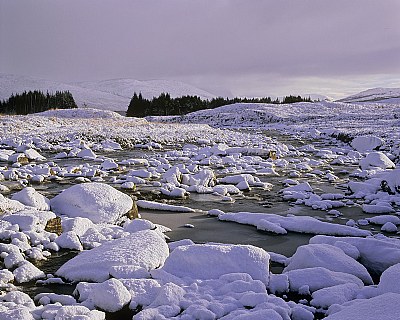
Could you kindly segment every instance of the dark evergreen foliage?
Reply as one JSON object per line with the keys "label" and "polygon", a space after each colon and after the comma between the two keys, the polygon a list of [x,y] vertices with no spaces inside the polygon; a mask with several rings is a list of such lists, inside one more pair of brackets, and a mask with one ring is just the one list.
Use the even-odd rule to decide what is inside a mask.
{"label": "dark evergreen foliage", "polygon": [[72,95],[69,91],[58,91],[54,94],[50,94],[48,91],[45,95],[42,91],[32,91],[26,92],[26,91],[21,94],[14,94],[8,99],[4,101],[0,101],[0,113],[7,114],[15,114],[24,115],[32,113],[42,112],[51,109],[62,109],[77,108],[77,106]]}
{"label": "dark evergreen foliage", "polygon": [[236,103],[272,103],[276,104],[283,103],[308,102],[312,102],[311,98],[303,98],[299,96],[285,96],[281,103],[279,99],[273,100],[269,97],[261,98],[234,98],[232,99],[220,97],[214,98],[211,100],[203,100],[196,96],[184,96],[172,99],[168,93],[163,93],[159,96],[152,99],[153,100],[144,99],[141,94],[134,93],[125,116],[132,117],[159,116],[182,115],[199,110],[216,108],[221,106]]}

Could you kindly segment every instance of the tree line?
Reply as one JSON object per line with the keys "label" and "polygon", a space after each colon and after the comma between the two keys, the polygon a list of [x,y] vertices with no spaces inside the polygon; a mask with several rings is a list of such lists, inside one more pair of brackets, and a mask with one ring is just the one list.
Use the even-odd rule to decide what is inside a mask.
{"label": "tree line", "polygon": [[216,108],[221,106],[236,103],[264,103],[283,104],[299,102],[312,102],[311,97],[305,98],[298,96],[285,96],[281,102],[278,98],[273,101],[270,97],[260,98],[230,98],[217,97],[210,100],[203,100],[197,96],[191,96],[189,95],[176,98],[171,98],[168,93],[162,93],[157,97],[153,97],[152,100],[143,98],[141,93],[138,94],[135,92],[129,104],[126,116],[131,117],[161,116],[182,115],[199,110]]}
{"label": "tree line", "polygon": [[24,115],[34,113],[41,112],[52,109],[62,109],[77,108],[77,106],[72,95],[69,91],[57,91],[53,94],[48,92],[46,94],[40,91],[34,90],[36,91],[30,91],[19,94],[12,94],[10,98],[6,100],[0,101],[0,113],[5,114],[13,114]]}

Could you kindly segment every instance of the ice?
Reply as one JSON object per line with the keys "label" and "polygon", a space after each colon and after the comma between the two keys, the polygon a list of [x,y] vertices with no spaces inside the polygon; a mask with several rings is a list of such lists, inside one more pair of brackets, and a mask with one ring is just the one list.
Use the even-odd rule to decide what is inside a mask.
{"label": "ice", "polygon": [[74,258],[68,261],[57,270],[56,274],[71,281],[84,281],[103,282],[109,278],[109,271],[111,267],[118,266],[131,265],[145,268],[147,271],[162,266],[169,254],[168,247],[164,240],[156,232],[149,230],[145,230],[133,233],[125,237],[107,242],[93,249],[83,252]]}
{"label": "ice", "polygon": [[223,274],[235,272],[247,272],[253,279],[268,283],[269,275],[269,254],[262,249],[249,245],[208,244],[202,245],[192,245],[180,246],[174,249],[166,261],[162,269],[167,272],[179,277],[187,277],[193,279],[217,279]]}
{"label": "ice", "polygon": [[68,232],[63,232],[55,241],[55,242],[59,247],[60,248],[68,249],[82,251],[83,247],[81,242],[77,234],[73,231],[66,231]]}
{"label": "ice", "polygon": [[78,217],[87,218],[95,223],[108,222],[112,223],[115,222],[132,209],[133,201],[129,196],[121,192],[106,184],[94,182],[75,185],[65,190],[50,201],[51,209],[57,214],[65,215],[71,217]]}
{"label": "ice", "polygon": [[391,222],[387,222],[381,227],[381,231],[393,233],[396,233],[398,230],[396,225]]}

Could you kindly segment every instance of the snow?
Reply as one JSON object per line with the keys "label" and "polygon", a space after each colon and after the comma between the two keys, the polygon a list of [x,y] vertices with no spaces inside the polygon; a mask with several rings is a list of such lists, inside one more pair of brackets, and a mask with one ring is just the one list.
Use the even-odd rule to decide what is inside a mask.
{"label": "snow", "polygon": [[293,270],[317,267],[323,267],[332,271],[346,273],[354,275],[361,279],[366,284],[373,284],[372,278],[364,266],[344,253],[341,249],[331,245],[323,244],[309,244],[298,247],[295,253],[291,258],[289,263],[283,271],[286,272]]}
{"label": "snow", "polygon": [[27,206],[35,207],[39,210],[50,210],[50,200],[45,197],[38,192],[32,187],[27,187],[22,190],[21,191],[14,194],[11,199],[16,200]]}
{"label": "snow", "polygon": [[387,102],[387,101],[392,99],[399,98],[400,96],[400,89],[398,88],[372,88],[353,95],[347,97],[340,100],[338,101],[351,102]]}
{"label": "snow", "polygon": [[276,230],[280,230],[284,229],[288,231],[304,233],[349,236],[366,236],[371,235],[369,231],[358,229],[351,227],[321,221],[312,217],[304,216],[282,216],[274,214],[242,212],[238,212],[236,213],[227,213],[219,214],[218,218],[223,221],[234,221],[243,224],[249,224],[258,227],[260,223],[260,229],[263,230],[263,225],[265,225],[266,221],[276,225]]}
{"label": "snow", "polygon": [[[46,293],[36,298],[37,306],[18,306],[27,318],[105,318],[105,313],[89,309],[118,310],[127,305],[135,314],[134,319],[257,318],[268,315],[272,318],[312,320],[317,309],[332,316],[365,301],[396,291],[400,246],[397,236],[399,221],[399,177],[400,135],[397,131],[399,110],[395,105],[324,103],[300,103],[291,105],[237,104],[195,113],[182,117],[154,118],[159,123],[151,123],[143,119],[128,119],[111,112],[91,109],[57,110],[31,116],[2,116],[0,130],[0,158],[21,160],[0,166],[0,180],[4,179],[0,204],[0,259],[4,269],[0,271],[1,290],[20,290],[32,286],[36,271],[44,277],[37,283],[44,286],[65,281],[78,282],[79,294],[68,296]],[[93,184],[111,185],[139,199],[141,219],[129,220],[124,216],[133,204],[117,213],[110,208],[99,214],[105,203],[124,204],[127,196],[118,201],[118,192],[112,187],[102,194],[97,187],[81,198],[82,191],[75,190],[70,197],[78,200],[82,212],[70,215],[39,206],[32,207],[40,192],[50,198],[62,188],[84,181],[78,188]],[[226,241],[232,237],[242,245],[208,243],[201,245],[187,239],[166,244],[162,233],[171,229],[162,226],[166,220],[166,225],[195,226],[192,230],[172,227],[171,239],[180,239],[177,234],[207,242],[210,233],[203,226],[219,225]],[[43,275],[37,260],[53,260],[53,251],[62,248],[66,251],[85,249],[59,269],[56,277]],[[55,213],[61,217],[62,232],[60,236],[44,230],[47,221],[55,217]],[[206,213],[224,220],[253,225],[264,232],[220,222]],[[17,305],[13,302],[4,302],[0,307],[7,314]],[[275,253],[244,244],[258,242],[266,249],[271,244]],[[241,233],[232,232],[231,228],[246,229],[251,235],[245,239]],[[370,274],[381,279],[379,285],[372,285]],[[92,221],[89,216],[107,216],[104,221]],[[293,232],[317,234],[305,244],[310,235],[298,235]],[[30,281],[22,287],[11,284],[24,280]],[[32,190],[30,186],[34,179],[42,183]],[[193,212],[197,214],[172,214],[167,212]],[[22,189],[19,201],[11,200]],[[270,158],[270,151],[276,151],[277,159]],[[165,122],[189,122],[189,125]],[[303,294],[299,302],[292,298]],[[72,202],[69,197],[61,207]],[[122,189],[125,184],[135,189]]]}
{"label": "snow", "polygon": [[329,320],[368,320],[377,319],[394,320],[398,319],[398,315],[400,314],[400,306],[398,302],[400,301],[400,295],[395,293],[388,293],[369,299],[356,300],[351,302],[348,306],[344,305],[344,306],[340,311],[330,314],[324,319]]}
{"label": "snow", "polygon": [[144,230],[133,233],[122,238],[110,241],[88,251],[83,252],[74,258],[68,261],[57,270],[56,274],[70,281],[84,281],[103,282],[109,278],[109,269],[114,266],[132,265],[145,268],[147,271],[162,266],[169,253],[168,247],[164,240],[156,232],[149,230]]}
{"label": "snow", "polygon": [[400,263],[398,263],[386,269],[381,275],[378,287],[379,293],[385,293],[389,292],[398,293],[400,294],[400,282],[399,277],[400,267]]}
{"label": "snow", "polygon": [[374,238],[372,237],[365,238],[347,237],[336,237],[317,235],[310,239],[309,244],[329,244],[334,245],[338,240],[352,245],[357,248],[360,254],[360,258],[359,261],[368,269],[380,273],[387,269],[389,267],[400,262],[400,241],[397,239],[393,239],[382,236]]}
{"label": "snow", "polygon": [[194,279],[216,279],[225,274],[236,272],[247,272],[254,280],[260,280],[267,284],[269,277],[269,254],[262,249],[249,245],[208,244],[202,245],[185,245],[175,248],[171,253],[162,269],[171,274],[180,277],[186,277]]}
{"label": "snow", "polygon": [[359,152],[365,152],[375,150],[380,147],[384,144],[384,140],[376,136],[356,136],[351,142],[351,146],[356,150]]}
{"label": "snow", "polygon": [[108,110],[119,111],[126,111],[134,92],[141,92],[144,97],[150,99],[164,92],[169,92],[172,97],[177,97],[185,95],[196,95],[204,99],[212,99],[215,95],[182,82],[166,80],[154,80],[142,81],[131,79],[124,79],[106,80],[90,82],[66,83],[56,82],[37,78],[7,74],[0,74],[0,100],[8,99],[12,93],[20,93],[31,90],[39,90],[46,92],[64,91],[67,90],[71,92],[75,101],[79,107],[89,107]]}
{"label": "snow", "polygon": [[351,274],[333,271],[322,267],[311,267],[313,268],[298,269],[289,271],[286,273],[289,280],[289,287],[290,291],[299,292],[305,285],[312,292],[325,288],[345,284],[351,283],[356,284],[359,288],[363,287],[363,282],[357,277]]}
{"label": "snow", "polygon": [[118,280],[113,278],[104,282],[92,284],[84,282],[79,283],[76,288],[76,293],[80,296],[79,300],[86,305],[91,305],[91,303],[95,307],[108,312],[115,312],[119,310],[131,301],[131,296],[129,292],[125,286]]}
{"label": "snow", "polygon": [[373,168],[390,169],[394,169],[396,165],[383,153],[381,152],[371,152],[364,158],[359,161],[360,166],[362,170],[373,169]]}
{"label": "snow", "polygon": [[138,207],[146,209],[157,210],[163,211],[182,212],[195,212],[195,210],[194,209],[183,206],[171,205],[152,201],[142,200],[138,200],[136,203]]}
{"label": "snow", "polygon": [[359,286],[353,283],[348,283],[320,289],[312,293],[311,305],[321,308],[327,308],[334,304],[342,304],[348,301],[355,299],[359,290],[360,290]]}
{"label": "snow", "polygon": [[108,222],[115,222],[132,209],[133,201],[129,196],[121,192],[106,184],[94,182],[75,185],[65,190],[50,201],[51,209],[57,214],[65,215],[71,217],[80,217],[87,218],[95,223]]}

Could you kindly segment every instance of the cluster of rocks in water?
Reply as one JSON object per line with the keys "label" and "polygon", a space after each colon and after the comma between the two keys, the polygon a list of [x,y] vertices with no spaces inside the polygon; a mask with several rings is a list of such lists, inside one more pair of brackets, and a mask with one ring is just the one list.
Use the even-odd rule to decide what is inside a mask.
{"label": "cluster of rocks in water", "polygon": [[[399,313],[400,284],[398,277],[400,269],[400,240],[366,229],[372,225],[382,225],[381,231],[394,235],[400,222],[398,215],[400,174],[391,156],[375,149],[383,144],[378,137],[359,137],[352,145],[317,149],[311,144],[296,148],[269,139],[246,145],[215,144],[198,137],[198,145],[186,144],[179,150],[161,151],[162,145],[156,142],[136,146],[147,150],[156,148],[161,152],[146,157],[117,160],[97,153],[122,150],[117,142],[109,140],[96,143],[75,139],[58,146],[51,162],[42,155],[49,142],[36,138],[27,141],[1,140],[0,159],[5,165],[0,169],[2,179],[0,201],[0,247],[1,251],[0,290],[0,311],[4,319],[104,319],[106,314],[129,308],[134,319],[275,319],[312,320],[317,313],[331,319],[352,319],[381,312],[388,319]],[[193,193],[215,195],[216,209],[206,212],[222,220],[254,225],[260,230],[278,235],[296,232],[316,234],[307,245],[300,246],[291,258],[252,246],[213,243],[195,244],[189,239],[167,243],[168,228],[139,218],[136,207],[179,212],[194,212],[188,207],[140,199],[136,202],[127,193],[137,188],[155,188],[162,198],[183,199]],[[217,209],[219,202],[232,202],[250,190],[272,190],[275,186],[268,181],[269,177],[281,177],[280,197],[296,206],[306,206],[326,213],[333,221],[322,221],[314,217],[247,212],[224,212]],[[309,181],[316,179],[330,183],[345,183],[332,169],[336,166],[354,167],[353,172],[345,172],[352,180],[346,182],[349,193],[318,193]],[[74,294],[41,293],[32,298],[20,290],[20,284],[35,282],[41,285],[76,283]],[[46,274],[37,267],[37,261],[50,259],[53,253],[61,250],[71,250],[81,252],[60,267],[55,274]],[[33,187],[50,182],[60,182],[68,178],[74,184],[50,199]],[[356,207],[373,216],[345,223],[332,223],[341,217],[341,208]],[[281,274],[273,274],[268,266],[272,262],[281,264],[284,268]],[[67,159],[81,159],[82,163],[65,167],[58,162]],[[277,159],[269,158],[271,149],[276,152]],[[21,191],[15,193],[16,184]]]}

